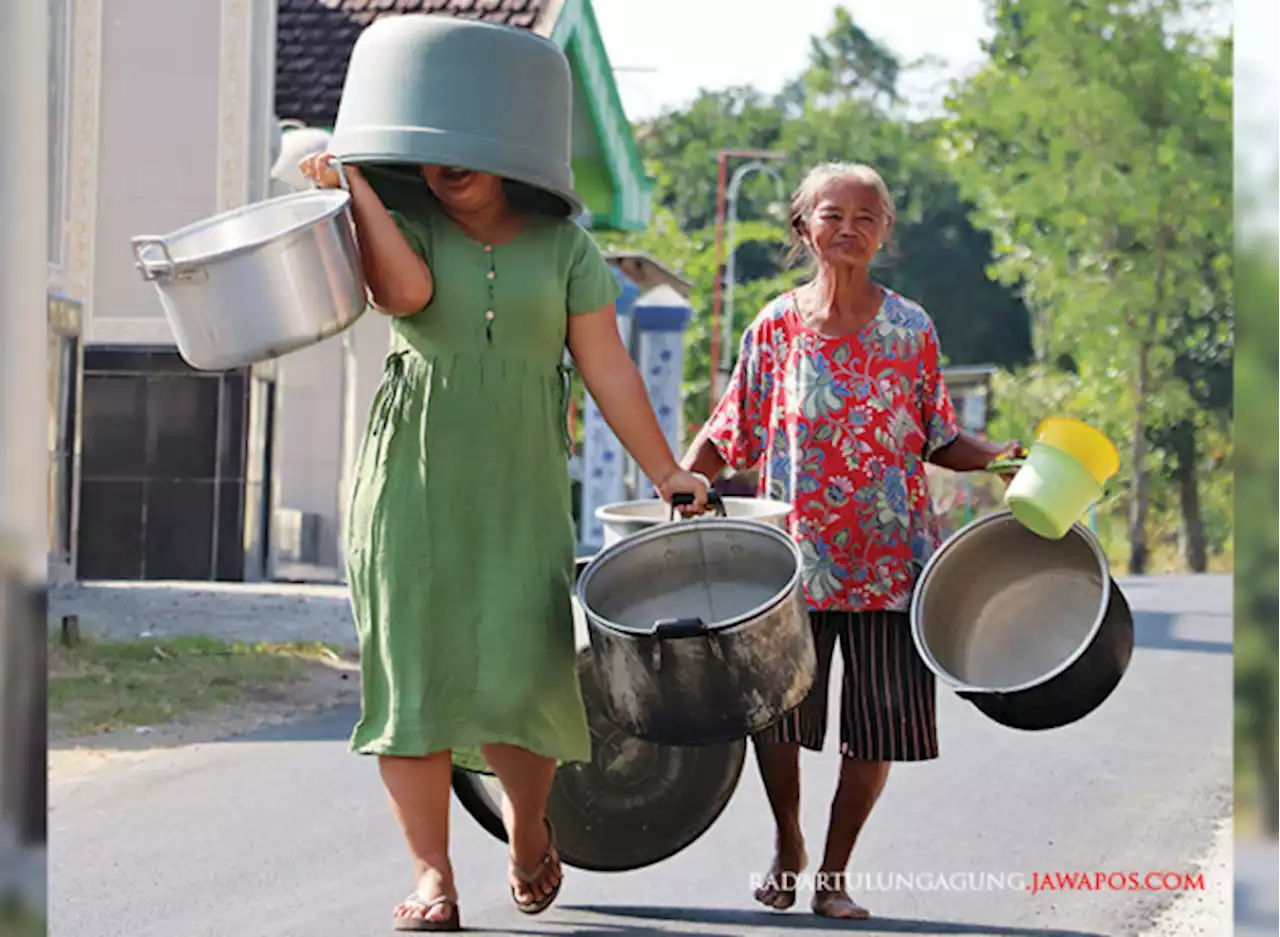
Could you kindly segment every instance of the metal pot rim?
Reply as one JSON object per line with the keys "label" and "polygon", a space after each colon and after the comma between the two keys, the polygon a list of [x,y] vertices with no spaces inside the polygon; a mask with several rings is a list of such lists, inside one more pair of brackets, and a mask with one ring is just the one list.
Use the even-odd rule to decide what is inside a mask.
{"label": "metal pot rim", "polygon": [[[614,512],[635,506],[664,505],[664,502],[651,499],[634,499],[629,501],[617,502],[599,506],[594,513],[595,518],[602,521],[618,521],[622,522],[641,521],[650,522],[651,518]],[[772,499],[748,496],[723,495],[722,499],[727,507],[728,503],[757,502],[774,506],[780,511],[785,508],[788,516],[794,509],[792,503]],[[755,518],[740,516],[731,516],[726,519],[739,520],[759,520]],[[708,515],[694,519],[700,522],[715,519],[713,516]],[[664,519],[655,522],[661,524],[672,522]]]}
{"label": "metal pot rim", "polygon": [[[160,237],[143,239],[146,243],[140,245],[143,251],[150,246],[159,247],[167,254],[172,243],[223,223],[270,206],[303,201],[333,201],[332,205],[314,218],[298,222],[275,234],[220,250],[189,256],[171,258],[175,267],[192,267],[232,259],[276,243],[283,243],[303,231],[329,221],[348,208],[351,199],[350,192],[338,189],[313,189],[307,191],[292,193],[238,207],[182,227]],[[151,265],[160,266],[153,261]]]}
{"label": "metal pot rim", "polygon": [[594,624],[621,635],[640,638],[654,637],[656,632],[628,627],[612,621],[592,609],[585,599],[585,592],[598,568],[616,557],[662,537],[687,531],[695,533],[708,533],[720,530],[748,533],[769,538],[786,547],[794,558],[794,570],[786,585],[775,594],[772,599],[756,608],[727,620],[708,624],[706,633],[724,634],[756,620],[794,595],[803,575],[803,557],[792,537],[777,528],[750,519],[712,517],[697,519],[696,526],[675,521],[662,523],[623,539],[597,553],[582,571],[575,587],[574,593],[589,625]]}
{"label": "metal pot rim", "polygon": [[935,567],[955,546],[962,536],[975,529],[1010,520],[1017,522],[1011,511],[1003,510],[975,519],[958,530],[932,554],[917,579],[910,606],[910,614],[912,638],[919,654],[929,668],[939,678],[955,689],[966,693],[1008,696],[1044,685],[1070,668],[1090,647],[1106,619],[1112,598],[1112,578],[1106,556],[1094,535],[1078,521],[1068,532],[1082,538],[1097,560],[1102,577],[1102,597],[1092,625],[1071,655],[1052,670],[1023,683],[1010,687],[986,687],[968,683],[957,678],[940,665],[924,642],[921,624],[923,588]]}

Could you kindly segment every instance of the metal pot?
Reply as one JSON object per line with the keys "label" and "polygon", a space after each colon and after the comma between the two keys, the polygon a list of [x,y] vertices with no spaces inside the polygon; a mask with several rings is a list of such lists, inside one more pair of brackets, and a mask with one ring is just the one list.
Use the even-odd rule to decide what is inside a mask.
{"label": "metal pot", "polygon": [[580,577],[577,591],[589,628],[594,659],[611,720],[639,738],[672,745],[708,744],[751,735],[772,725],[803,701],[816,676],[816,656],[801,579],[801,554],[791,538],[777,527],[722,517],[666,524],[628,537],[599,553]]}
{"label": "metal pot", "polygon": [[1077,523],[1062,540],[1048,540],[1028,530],[1007,510],[977,519],[953,535],[932,557],[918,579],[911,607],[912,634],[920,655],[935,674],[992,719],[1011,728],[1038,730],[1057,728],[1077,721],[1098,708],[1117,686],[1129,665],[1134,641],[1132,613],[1110,572],[1104,552],[1090,532]]}
{"label": "metal pot", "polygon": [[318,190],[286,195],[227,212],[163,236],[142,236],[131,239],[137,266],[145,280],[154,283],[182,357],[194,368],[211,371],[225,370],[269,360],[328,339],[352,325],[367,309],[366,287],[349,210],[350,194],[340,190]]}
{"label": "metal pot", "polygon": [[[626,537],[669,521],[668,506],[660,500],[646,499],[602,506],[596,510],[595,517],[602,522],[604,537],[603,544],[606,548]],[[753,520],[784,529],[792,510],[791,503],[760,498],[721,496],[727,517]]]}
{"label": "metal pot", "polygon": [[[556,831],[560,857],[569,866],[597,872],[628,871],[649,866],[677,854],[702,836],[722,813],[736,789],[745,760],[746,740],[739,739],[719,745],[681,747],[656,745],[626,734],[608,719],[594,665],[585,618],[575,596],[573,602],[575,637],[579,650],[577,670],[592,739],[592,759],[589,763],[564,765],[557,771],[546,809]],[[503,789],[495,775],[455,768],[451,784],[460,803],[485,830],[504,843],[507,839],[502,813]],[[576,563],[579,574],[589,561],[583,558]]]}
{"label": "metal pot", "polygon": [[[528,30],[445,16],[393,16],[376,20],[361,33],[351,54],[329,151],[343,162],[365,164],[430,164],[456,166],[490,173],[548,191],[564,201],[566,215],[582,215],[585,207],[573,188],[572,145],[573,86],[568,59],[555,43]],[[404,208],[403,198],[425,198],[425,186],[417,175],[401,176],[371,167],[365,176],[389,208]]]}

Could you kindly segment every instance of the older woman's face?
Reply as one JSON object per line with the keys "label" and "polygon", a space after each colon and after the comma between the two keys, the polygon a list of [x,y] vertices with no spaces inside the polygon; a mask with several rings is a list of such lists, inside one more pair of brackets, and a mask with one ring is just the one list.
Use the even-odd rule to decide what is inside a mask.
{"label": "older woman's face", "polygon": [[867,266],[877,253],[891,226],[876,186],[855,177],[845,177],[828,182],[818,194],[807,222],[807,233],[815,254],[825,263],[843,266]]}

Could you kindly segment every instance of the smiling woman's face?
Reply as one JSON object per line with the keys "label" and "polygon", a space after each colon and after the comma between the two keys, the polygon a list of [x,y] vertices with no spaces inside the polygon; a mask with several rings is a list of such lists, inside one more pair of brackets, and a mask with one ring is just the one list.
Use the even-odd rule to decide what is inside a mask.
{"label": "smiling woman's face", "polygon": [[432,191],[445,207],[456,212],[471,212],[485,207],[503,197],[501,177],[491,174],[472,171],[459,167],[424,165],[421,173]]}
{"label": "smiling woman's face", "polygon": [[879,192],[874,184],[854,176],[845,176],[828,181],[817,194],[806,222],[808,239],[813,251],[821,262],[841,266],[868,266],[888,235],[891,225]]}

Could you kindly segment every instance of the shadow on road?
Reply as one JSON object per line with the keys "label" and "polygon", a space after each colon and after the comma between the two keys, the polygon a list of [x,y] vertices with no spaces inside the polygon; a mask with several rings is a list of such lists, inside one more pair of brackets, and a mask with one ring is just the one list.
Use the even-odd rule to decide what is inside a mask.
{"label": "shadow on road", "polygon": [[[1224,654],[1229,655],[1233,653],[1233,645],[1231,641],[1215,641],[1174,637],[1173,628],[1178,618],[1184,617],[1183,612],[1177,615],[1159,612],[1134,612],[1135,647],[1163,650],[1184,651],[1209,654]],[[1230,615],[1213,615],[1228,619],[1228,632]]]}
{"label": "shadow on road", "polygon": [[808,913],[778,913],[733,909],[663,907],[659,906],[641,907],[583,905],[564,908],[603,916],[645,920],[648,924],[596,931],[576,930],[578,937],[612,934],[616,936],[632,933],[654,933],[684,937],[686,932],[654,927],[659,922],[720,926],[739,932],[745,929],[758,929],[770,932],[834,930],[867,934],[965,935],[969,937],[1106,937],[1099,933],[1070,930],[993,925],[968,922],[931,921],[877,916],[868,921],[843,921],[823,919]]}

